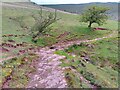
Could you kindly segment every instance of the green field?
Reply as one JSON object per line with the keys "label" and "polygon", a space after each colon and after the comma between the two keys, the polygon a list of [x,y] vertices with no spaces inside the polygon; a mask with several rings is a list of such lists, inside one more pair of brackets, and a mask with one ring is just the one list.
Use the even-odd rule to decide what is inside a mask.
{"label": "green field", "polygon": [[[87,27],[88,24],[80,22],[79,19],[79,15],[70,14],[64,13],[58,11],[57,14],[57,18],[61,19],[54,23],[50,26],[51,30],[51,31],[47,33],[51,36],[40,36],[36,43],[32,42],[32,37],[30,33],[35,23],[35,21],[32,15],[38,17],[39,10],[29,8],[25,8],[11,7],[3,6],[2,15],[2,43],[7,43],[7,44],[16,46],[18,44],[25,43],[24,46],[15,47],[3,46],[2,47],[9,50],[10,51],[4,52],[2,57],[3,59],[8,57],[12,55],[14,55],[14,56],[18,54],[20,50],[26,50],[30,48],[41,47],[49,46],[53,45],[57,43],[72,41],[77,40],[90,40],[110,35],[110,34],[114,34],[113,36],[109,38],[87,43],[82,43],[79,45],[75,45],[71,46],[64,50],[60,51],[55,51],[55,54],[66,56],[66,60],[61,60],[62,64],[60,65],[63,67],[70,67],[74,69],[77,73],[81,75],[93,85],[98,85],[99,87],[108,88],[114,88],[118,87],[118,72],[119,68],[116,66],[119,64],[118,59],[118,38],[117,34],[118,28],[118,22],[113,20],[108,20],[105,25],[99,26],[97,24],[93,24],[93,25],[91,29]],[[0,81],[0,84],[3,84],[6,80],[6,79],[10,77],[9,87],[12,88],[16,86],[19,88],[25,87],[25,86],[28,82],[29,78],[27,74],[35,71],[35,67],[32,67],[34,60],[36,61],[37,56],[30,53],[35,53],[33,52],[27,52],[16,58],[10,59],[12,60],[3,61],[3,62],[0,66],[2,67],[2,71],[0,74],[2,73],[2,81]],[[90,85],[85,83],[85,82],[79,79],[81,78],[75,74],[71,69],[66,69],[64,72],[69,87],[74,88],[78,87],[79,88],[90,88]],[[106,30],[94,30],[92,29],[96,27],[100,27],[108,29]],[[43,10],[43,14],[44,16],[49,14],[49,12]],[[84,57],[88,57],[90,61],[85,61]],[[28,61],[24,61],[24,57],[28,59]],[[16,42],[9,42],[9,40],[12,40]],[[31,67],[31,70],[28,68]],[[13,36],[8,36],[11,35]]]}
{"label": "green field", "polygon": [[[93,85],[96,84],[104,88],[104,87],[108,88],[115,87],[113,88],[118,87],[118,69],[117,65],[118,61],[118,53],[117,55],[118,49],[117,44],[118,46],[117,38],[111,38],[109,39],[103,40],[90,43],[83,43],[79,45],[74,45],[63,51],[57,51],[54,53],[61,55],[63,55],[67,57],[67,59],[62,61],[64,63],[60,64],[64,67],[74,67],[72,68],[78,71],[76,72],[83,74],[83,76],[93,84]],[[88,62],[84,60],[82,56],[88,56],[90,60]],[[71,56],[70,53],[73,53],[77,56],[73,57]],[[86,45],[94,45],[94,48],[88,46]],[[73,78],[74,81],[74,77],[71,77],[71,73],[69,77]],[[71,86],[73,85],[73,87],[76,83],[73,82],[73,84]],[[82,66],[82,62],[85,66],[86,67]],[[72,72],[71,70],[70,72]],[[72,82],[71,80],[70,82]],[[78,81],[77,83],[79,83]],[[80,88],[80,85],[79,86]]]}
{"label": "green field", "polygon": [[[57,17],[61,19],[52,25],[52,29],[50,33],[53,37],[49,37],[51,38],[55,38],[56,40],[56,37],[64,33],[65,32],[70,32],[70,34],[63,37],[62,36],[62,41],[65,41],[66,39],[70,40],[71,39],[90,39],[101,36],[105,35],[109,33],[111,33],[111,31],[119,29],[117,28],[117,24],[118,25],[116,21],[108,20],[106,25],[100,26],[108,29],[110,30],[104,31],[94,31],[94,32],[90,30],[86,27],[87,25],[87,24],[79,22],[79,15],[66,14],[58,12],[57,13]],[[9,37],[3,38],[3,40],[13,39],[17,42],[23,42],[32,43],[31,40],[30,31],[29,31],[32,27],[33,26],[35,21],[34,20],[32,17],[32,15],[37,15],[39,11],[39,10],[24,9],[18,8],[7,7],[3,7],[2,20],[3,18],[3,28],[2,35],[10,34],[19,35],[23,34],[27,35],[21,38],[22,37],[13,38],[15,37],[7,38]],[[93,25],[93,27],[98,27],[97,25]],[[41,47],[42,42],[40,42],[39,44]],[[46,14],[44,10],[43,15]],[[42,38],[40,39],[46,39],[44,38],[40,37]]]}

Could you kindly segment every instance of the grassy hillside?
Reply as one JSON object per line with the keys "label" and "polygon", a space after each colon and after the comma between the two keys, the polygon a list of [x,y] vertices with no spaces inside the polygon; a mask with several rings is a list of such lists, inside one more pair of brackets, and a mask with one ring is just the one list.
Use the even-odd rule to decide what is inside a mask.
{"label": "grassy hillside", "polygon": [[[117,23],[118,22],[109,20],[107,21],[108,23],[103,26],[100,27],[104,27],[109,29],[110,30],[102,31],[91,31],[91,30],[87,28],[87,24],[83,23],[80,23],[78,19],[79,19],[79,16],[70,14],[60,13],[62,12],[57,12],[57,17],[61,19],[52,25],[52,29],[49,33],[51,36],[48,37],[48,36],[41,37],[38,41],[37,45],[42,46],[51,45],[57,42],[63,42],[68,40],[81,39],[91,39],[96,37],[100,37],[101,36],[106,35],[112,31],[113,30],[117,30]],[[8,6],[3,6],[3,14],[2,12],[3,26],[2,24],[3,29],[2,31],[3,41],[1,42],[6,43],[4,42],[8,43],[8,40],[13,40],[16,42],[11,44],[13,45],[25,42],[28,44],[24,47],[22,47],[16,48],[15,52],[13,51],[15,55],[22,48],[23,50],[30,47],[30,43],[31,44],[35,45],[34,44],[31,40],[32,38],[30,34],[30,31],[32,27],[34,24],[34,20],[32,16],[33,15],[38,15],[39,10],[30,9],[30,7],[28,8],[10,7]],[[43,14],[47,14],[49,12],[43,11]],[[63,34],[62,38],[56,38]],[[93,25],[93,27],[98,27],[97,25]],[[70,33],[65,35],[64,34],[65,32]],[[10,50],[12,49],[8,47],[4,47],[10,49]],[[114,23],[114,26],[111,25]],[[5,37],[3,36],[8,35]],[[13,36],[8,36],[11,35]],[[53,40],[54,38],[54,42]]]}
{"label": "grassy hillside", "polygon": [[118,19],[118,3],[88,3],[86,4],[65,4],[51,5],[43,5],[43,6],[51,8],[57,9],[68,12],[72,13],[76,13],[79,14],[83,12],[85,10],[83,9],[92,5],[96,5],[109,7],[111,10],[108,12],[111,18],[111,19],[116,20]]}
{"label": "grassy hillside", "polygon": [[[117,65],[118,61],[118,56],[117,51],[118,53],[118,49],[117,44],[118,46],[117,38],[111,38],[103,40],[102,40],[90,43],[82,43],[79,45],[74,45],[63,51],[56,51],[56,54],[67,56],[67,59],[63,60],[61,66],[65,68],[65,67],[69,67],[73,68],[66,71],[67,79],[68,77],[68,83],[71,85],[68,87],[76,87],[89,88],[89,85],[85,84],[86,85],[82,85],[85,83],[78,81],[80,80],[76,73],[74,73],[72,69],[73,69],[77,71],[79,73],[85,78],[93,85],[105,88],[118,87],[118,76],[117,78],[118,72],[117,73],[118,69]],[[76,77],[71,77],[74,76]],[[72,56],[73,55],[75,56]],[[85,59],[86,58],[88,59]]]}
{"label": "grassy hillside", "polygon": [[[33,54],[36,52],[30,50],[38,47],[40,48],[53,45],[57,43],[62,43],[70,41],[81,40],[86,40],[93,39],[101,37],[106,36],[113,33],[114,34],[112,38],[107,39],[99,41],[88,43],[83,43],[83,45],[76,45],[69,47],[69,48],[62,51],[57,51],[54,53],[68,57],[64,60],[61,61],[64,62],[60,65],[64,67],[65,67],[69,66],[75,69],[76,71],[93,84],[95,84],[102,87],[117,87],[118,78],[117,75],[118,74],[117,69],[118,69],[116,65],[120,63],[118,63],[117,54],[118,56],[117,49],[118,49],[117,44],[117,40],[118,22],[114,20],[108,20],[105,25],[99,26],[95,24],[91,27],[98,27],[107,28],[107,30],[95,30],[87,28],[88,24],[79,22],[79,15],[64,13],[58,11],[57,14],[57,18],[60,18],[60,20],[54,23],[50,26],[51,30],[48,34],[49,35],[40,36],[36,43],[32,42],[32,37],[30,33],[35,23],[35,19],[31,16],[35,15],[37,18],[39,11],[39,6],[37,6],[32,3],[6,3],[6,6],[4,3],[2,7],[3,8],[2,13],[2,44],[0,50],[3,49],[2,55],[3,53],[2,59],[4,59],[12,55],[12,56],[19,55],[17,58],[9,59],[11,60],[4,61],[0,65],[1,68],[2,66],[2,72],[0,72],[1,75],[2,73],[2,79],[3,81],[0,80],[0,84],[3,85],[7,82],[7,85],[12,88],[14,87],[23,88],[28,83],[29,79],[29,73],[35,72],[35,68],[34,66],[37,60],[35,59],[39,57]],[[82,82],[79,82],[80,80],[71,69],[66,69],[66,71],[64,71],[69,87],[76,87],[87,88],[90,86],[85,83],[81,81]],[[89,56],[90,60],[91,61],[87,62],[82,59],[82,54],[83,56],[85,55]],[[49,14],[50,13],[46,11],[52,9],[48,9],[46,7],[43,11],[43,15],[45,16]],[[89,44],[93,46],[93,48],[88,46]],[[73,57],[72,54],[75,54],[76,57]],[[72,79],[70,81],[68,77]],[[82,66],[83,64],[87,67]],[[55,12],[49,11],[53,13]],[[24,51],[25,53],[22,52]]]}

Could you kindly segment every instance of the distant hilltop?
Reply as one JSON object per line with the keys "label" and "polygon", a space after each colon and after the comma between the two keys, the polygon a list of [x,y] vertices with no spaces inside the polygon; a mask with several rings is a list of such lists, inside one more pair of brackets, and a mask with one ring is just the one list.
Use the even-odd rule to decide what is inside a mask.
{"label": "distant hilltop", "polygon": [[29,0],[0,0],[2,2],[32,2]]}
{"label": "distant hilltop", "polygon": [[120,2],[109,2],[105,3],[99,2],[92,2],[94,3],[90,3],[76,4],[58,4],[54,5],[56,4],[50,5],[46,4],[48,5],[41,5],[43,6],[56,9],[67,12],[80,14],[84,11],[84,7],[85,8],[92,5],[96,5],[99,6],[97,5],[102,6],[106,6],[110,8],[110,11],[108,12],[111,17],[111,19],[117,20],[118,18],[118,3]]}
{"label": "distant hilltop", "polygon": [[99,2],[91,2],[93,3],[89,3],[75,4],[53,4],[41,5],[43,6],[51,8],[58,9],[64,11],[65,11],[73,13],[78,13],[79,14],[83,11],[85,10],[83,9],[89,6],[93,5],[106,6],[111,8],[111,10],[118,11],[118,2],[109,2],[105,3]]}

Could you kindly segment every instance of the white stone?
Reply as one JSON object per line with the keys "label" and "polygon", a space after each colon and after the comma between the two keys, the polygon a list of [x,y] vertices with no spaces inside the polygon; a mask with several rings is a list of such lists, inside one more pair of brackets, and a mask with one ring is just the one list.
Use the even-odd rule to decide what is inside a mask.
{"label": "white stone", "polygon": [[43,69],[39,68],[38,67],[38,71],[43,71]]}
{"label": "white stone", "polygon": [[39,75],[35,75],[34,78],[34,80],[38,80],[39,79]]}
{"label": "white stone", "polygon": [[65,85],[62,85],[57,88],[65,88]]}
{"label": "white stone", "polygon": [[35,84],[35,87],[39,86],[37,85],[39,84]]}
{"label": "white stone", "polygon": [[49,85],[53,84],[52,80],[48,80],[47,83]]}
{"label": "white stone", "polygon": [[47,80],[43,79],[39,81],[41,84],[47,82],[45,81]]}

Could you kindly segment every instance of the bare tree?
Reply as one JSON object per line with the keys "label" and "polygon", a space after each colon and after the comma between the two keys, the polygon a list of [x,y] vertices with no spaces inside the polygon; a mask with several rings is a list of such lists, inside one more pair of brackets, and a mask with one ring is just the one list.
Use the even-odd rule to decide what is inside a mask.
{"label": "bare tree", "polygon": [[54,14],[50,12],[47,16],[43,16],[43,14],[42,7],[39,13],[39,17],[35,17],[33,14],[32,17],[34,18],[35,22],[35,24],[31,30],[32,34],[32,38],[34,39],[31,39],[35,42],[38,40],[36,39],[40,37],[39,36],[43,35],[50,30],[47,28],[52,24],[58,20],[60,19],[57,19],[57,10],[55,10]]}

